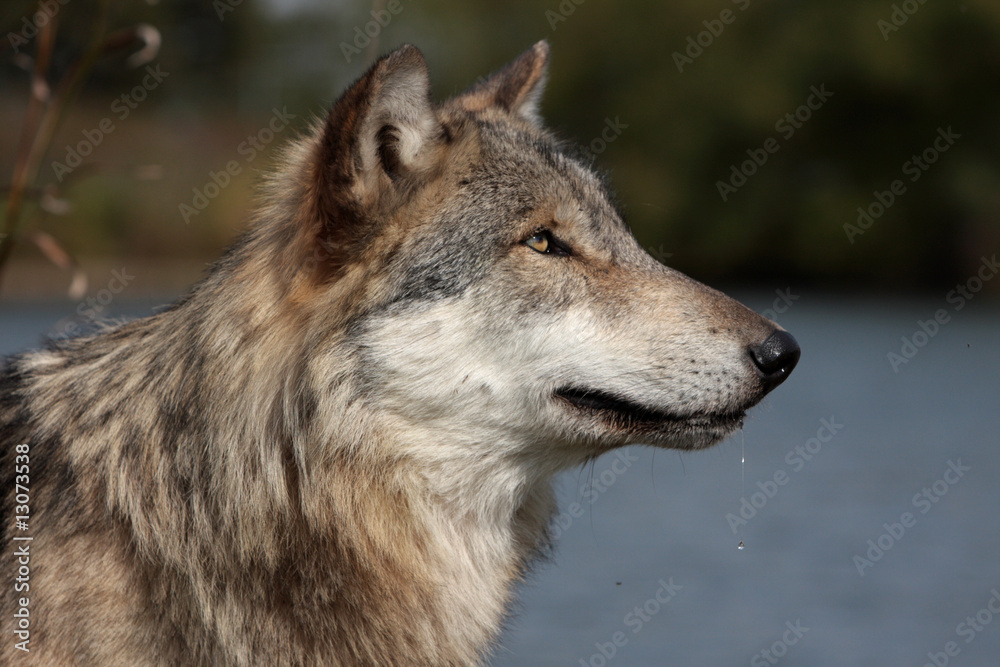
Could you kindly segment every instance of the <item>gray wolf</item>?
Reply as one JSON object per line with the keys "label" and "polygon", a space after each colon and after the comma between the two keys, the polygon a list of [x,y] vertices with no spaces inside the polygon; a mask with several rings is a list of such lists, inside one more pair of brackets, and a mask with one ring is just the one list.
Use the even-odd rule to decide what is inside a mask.
{"label": "gray wolf", "polygon": [[[800,353],[792,336],[739,303],[653,260],[633,238],[602,179],[541,124],[538,111],[549,51],[541,42],[502,69],[448,102],[431,104],[426,64],[418,49],[406,45],[376,62],[285,155],[266,184],[255,222],[188,295],[163,312],[7,359],[0,373],[4,568],[25,559],[30,589],[2,596],[3,624],[26,608],[29,657],[41,665],[468,665],[487,658],[512,602],[512,590],[535,560],[549,551],[553,475],[631,442],[687,450],[709,447],[741,427],[745,411],[788,376]],[[24,654],[6,632],[0,652],[6,665]],[[23,529],[8,520],[22,509],[29,513]],[[13,493],[23,469],[27,494]]]}

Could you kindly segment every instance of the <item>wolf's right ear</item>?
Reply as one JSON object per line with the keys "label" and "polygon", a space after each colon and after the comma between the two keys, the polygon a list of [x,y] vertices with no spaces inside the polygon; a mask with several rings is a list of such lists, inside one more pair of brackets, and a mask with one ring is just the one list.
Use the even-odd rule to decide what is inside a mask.
{"label": "wolf's right ear", "polygon": [[319,216],[325,225],[323,241],[341,249],[351,245],[352,227],[383,204],[398,199],[399,191],[408,187],[413,177],[428,167],[436,152],[429,149],[443,134],[430,100],[430,86],[426,63],[420,51],[412,45],[404,45],[378,61],[342,95],[332,108],[322,128],[317,158],[314,184]]}

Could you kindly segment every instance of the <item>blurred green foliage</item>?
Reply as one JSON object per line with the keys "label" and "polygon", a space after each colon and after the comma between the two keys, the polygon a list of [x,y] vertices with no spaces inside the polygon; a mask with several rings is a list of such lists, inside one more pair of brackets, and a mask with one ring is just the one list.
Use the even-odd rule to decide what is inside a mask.
{"label": "blurred green foliage", "polygon": [[[666,262],[701,279],[801,286],[925,288],[964,278],[1000,247],[1000,5],[993,0],[901,2],[715,0],[711,1],[510,0],[504,3],[450,0],[398,0],[402,9],[377,31],[379,53],[403,42],[416,43],[426,54],[438,98],[454,94],[544,37],[552,44],[551,78],[543,103],[544,116],[561,135],[599,150],[594,164],[608,171],[641,243],[669,257]],[[274,107],[298,115],[288,136],[304,128],[364,69],[371,46],[348,60],[346,47],[372,22],[372,3],[230,0],[121,3],[115,20],[149,22],[163,35],[158,62],[170,77],[93,151],[94,173],[75,178],[62,194],[74,207],[66,216],[43,215],[35,222],[80,255],[212,256],[246,220],[256,171],[267,168],[268,157],[256,158],[188,225],[177,210],[237,153],[237,145],[266,125]],[[97,68],[84,100],[63,127],[48,160],[60,160],[72,144],[110,112],[112,100],[139,83],[143,75],[111,60]],[[28,78],[8,46],[0,73],[0,173],[9,174]],[[88,0],[69,0],[64,7],[55,67],[65,67],[86,41]],[[907,189],[864,233],[850,241],[844,229],[898,178]],[[950,128],[962,137],[913,183],[902,165],[932,145],[940,128]],[[771,139],[780,147],[723,201],[718,186]],[[775,125],[806,103],[814,86],[833,94],[787,137]],[[5,8],[0,30],[18,33],[33,3],[14,2]],[[161,180],[134,180],[135,168],[153,164],[163,167]],[[600,136],[611,123],[621,130],[608,142]],[[41,178],[55,182],[53,171],[45,166]],[[688,56],[680,72],[677,53]]]}

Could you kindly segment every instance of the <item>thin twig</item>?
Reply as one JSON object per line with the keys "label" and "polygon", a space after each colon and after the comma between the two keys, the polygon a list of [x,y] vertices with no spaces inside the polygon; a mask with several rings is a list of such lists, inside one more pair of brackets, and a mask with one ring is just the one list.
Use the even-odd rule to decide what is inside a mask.
{"label": "thin twig", "polygon": [[[0,284],[2,284],[3,270],[11,255],[15,242],[25,188],[34,184],[42,160],[50,147],[60,123],[69,105],[78,93],[96,62],[106,48],[105,33],[112,0],[101,0],[97,13],[91,42],[86,52],[74,65],[62,81],[56,94],[51,98],[28,150],[24,155],[19,155],[14,174],[4,222],[3,236],[0,236]],[[44,27],[39,39],[35,73],[45,79],[55,36],[55,16]],[[32,86],[33,98],[37,93],[35,79]],[[58,12],[58,3],[55,7]]]}
{"label": "thin twig", "polygon": [[55,4],[52,17],[42,27],[36,43],[36,55],[31,79],[29,100],[24,122],[19,140],[9,193],[3,233],[0,237],[0,271],[15,242],[15,234],[23,197],[33,178],[28,178],[32,161],[32,150],[42,115],[51,98],[51,93],[47,81],[47,75],[55,40],[59,15],[59,6]]}

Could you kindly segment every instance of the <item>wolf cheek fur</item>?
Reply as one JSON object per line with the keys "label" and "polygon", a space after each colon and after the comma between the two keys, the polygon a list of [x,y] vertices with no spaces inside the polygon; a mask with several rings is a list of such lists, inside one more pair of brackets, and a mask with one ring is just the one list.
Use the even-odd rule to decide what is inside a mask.
{"label": "wolf cheek fur", "polygon": [[[431,104],[425,60],[408,45],[383,58],[351,86],[310,134],[287,148],[280,168],[265,184],[255,223],[184,299],[162,313],[6,360],[0,375],[0,431],[3,517],[12,514],[15,446],[26,442],[32,451],[31,657],[39,664],[465,665],[483,661],[500,631],[516,583],[548,545],[548,526],[555,509],[550,477],[617,446],[638,442],[683,449],[709,446],[738,428],[744,412],[787,376],[799,355],[790,335],[729,298],[653,261],[631,237],[602,179],[542,127],[538,112],[549,48],[541,42],[481,84],[442,105]],[[4,562],[11,562],[11,534],[3,534]],[[8,618],[17,602],[4,595],[0,605]],[[0,654],[9,663],[16,649],[5,641]]]}

